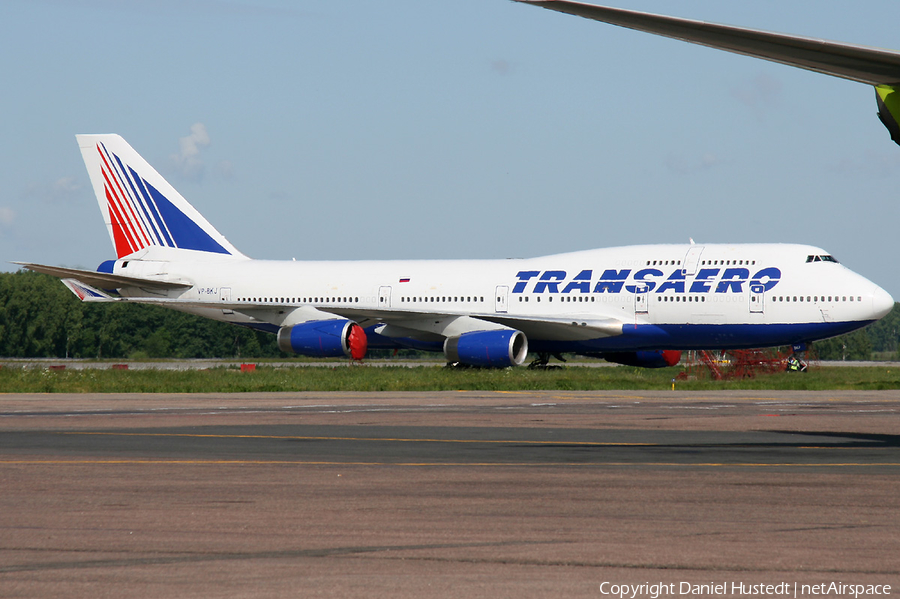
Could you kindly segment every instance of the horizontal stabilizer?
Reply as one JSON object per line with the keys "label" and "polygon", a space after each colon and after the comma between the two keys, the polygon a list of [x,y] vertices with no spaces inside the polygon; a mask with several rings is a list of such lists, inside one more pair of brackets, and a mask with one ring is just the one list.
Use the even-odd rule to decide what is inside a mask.
{"label": "horizontal stabilizer", "polygon": [[30,270],[65,279],[75,279],[84,284],[101,289],[117,289],[125,287],[129,287],[158,290],[185,289],[194,286],[189,283],[155,280],[91,271],[20,262],[12,262]]}
{"label": "horizontal stabilizer", "polygon": [[107,302],[118,301],[118,298],[115,298],[103,292],[72,278],[63,278],[62,283],[82,301],[87,302]]}

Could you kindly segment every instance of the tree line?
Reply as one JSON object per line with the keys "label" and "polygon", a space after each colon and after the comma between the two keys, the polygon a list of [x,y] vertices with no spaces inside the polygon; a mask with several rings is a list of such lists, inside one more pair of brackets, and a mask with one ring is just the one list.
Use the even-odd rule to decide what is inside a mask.
{"label": "tree line", "polygon": [[53,276],[19,270],[15,273],[0,273],[0,356],[23,358],[185,358],[261,358],[282,356],[273,335],[160,307],[127,303],[83,303]]}
{"label": "tree line", "polygon": [[[0,356],[12,358],[87,358],[130,359],[155,358],[268,358],[287,357],[278,348],[273,335],[160,307],[127,303],[83,303],[54,277],[26,271],[14,273],[0,273]],[[883,359],[897,357],[900,334],[900,311],[896,304],[894,310],[882,320],[864,329],[832,339],[816,342],[815,353],[822,360],[868,360],[876,356]]]}

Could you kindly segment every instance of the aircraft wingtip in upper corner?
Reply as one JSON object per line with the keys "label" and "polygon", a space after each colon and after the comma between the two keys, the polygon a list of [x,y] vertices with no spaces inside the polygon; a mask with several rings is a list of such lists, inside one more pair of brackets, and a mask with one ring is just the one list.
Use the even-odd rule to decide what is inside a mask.
{"label": "aircraft wingtip in upper corner", "polygon": [[879,118],[888,130],[893,141],[900,146],[900,52],[832,41],[718,24],[564,0],[513,0],[520,3],[533,5],[610,24],[736,53],[872,85],[875,89]]}

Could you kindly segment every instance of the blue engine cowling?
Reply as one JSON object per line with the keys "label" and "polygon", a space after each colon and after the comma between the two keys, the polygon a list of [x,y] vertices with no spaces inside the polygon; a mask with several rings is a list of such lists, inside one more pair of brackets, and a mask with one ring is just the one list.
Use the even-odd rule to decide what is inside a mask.
{"label": "blue engine cowling", "polygon": [[512,330],[473,331],[456,337],[448,338],[444,343],[444,352],[448,361],[452,363],[460,363],[473,366],[492,367],[504,367],[521,365],[527,356],[528,348],[527,337],[520,331]]}
{"label": "blue engine cowling", "polygon": [[340,357],[344,356],[359,360],[363,358],[367,349],[367,339],[364,331],[357,323],[344,319],[333,319],[307,322],[291,326],[282,327],[277,333],[278,347],[285,352],[291,352],[310,357]]}
{"label": "blue engine cowling", "polygon": [[674,366],[678,364],[681,358],[681,352],[676,350],[644,350],[646,351],[626,352],[610,352],[598,354],[592,354],[592,356],[602,358],[614,363],[645,368],[660,368]]}

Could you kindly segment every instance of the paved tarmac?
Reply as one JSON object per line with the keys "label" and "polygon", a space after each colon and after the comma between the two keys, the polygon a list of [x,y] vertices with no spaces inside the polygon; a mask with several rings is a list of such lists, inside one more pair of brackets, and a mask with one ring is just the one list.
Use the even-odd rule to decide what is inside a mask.
{"label": "paved tarmac", "polygon": [[[0,395],[0,597],[591,597],[618,596],[622,585],[673,585],[630,589],[626,596],[820,596],[812,585],[891,585],[890,595],[900,589],[900,392],[641,392],[514,392],[364,393]],[[749,585],[789,583],[774,593]]]}

